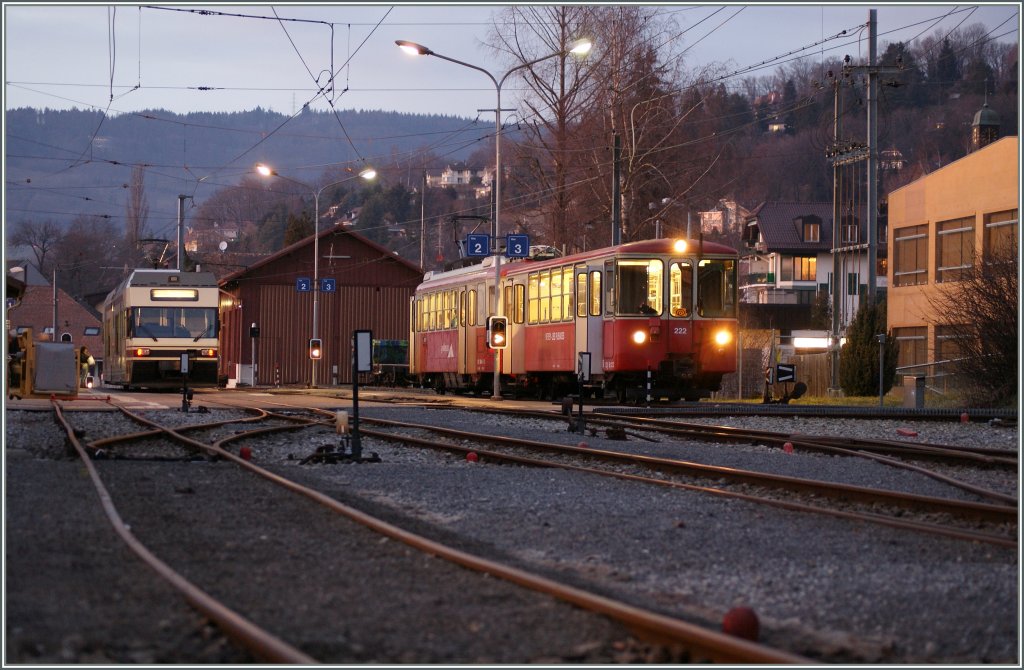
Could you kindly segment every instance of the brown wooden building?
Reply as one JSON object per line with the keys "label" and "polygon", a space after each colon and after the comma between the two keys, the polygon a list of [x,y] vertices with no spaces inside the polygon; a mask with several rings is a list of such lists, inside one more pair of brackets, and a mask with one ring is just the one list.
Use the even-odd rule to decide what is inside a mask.
{"label": "brown wooden building", "polygon": [[[300,279],[311,287],[314,272],[314,237],[306,238],[244,269],[224,277],[221,281],[220,375],[228,379],[228,384],[250,384],[254,349],[256,368],[255,385],[263,386],[311,385],[314,367],[307,351],[312,334],[314,294],[318,297],[318,337],[323,343],[323,356],[316,364],[316,386],[351,384],[351,340],[354,330],[371,330],[374,339],[409,340],[410,299],[423,276],[422,269],[357,233],[331,226],[319,233],[319,279],[334,280],[334,291],[298,291]],[[251,338],[251,324],[258,324],[259,337]]]}

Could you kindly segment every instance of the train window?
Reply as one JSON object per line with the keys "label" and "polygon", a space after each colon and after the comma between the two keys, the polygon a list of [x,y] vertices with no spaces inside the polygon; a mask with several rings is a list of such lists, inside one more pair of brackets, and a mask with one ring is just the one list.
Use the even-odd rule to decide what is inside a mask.
{"label": "train window", "polygon": [[601,316],[602,288],[602,274],[599,270],[591,272],[589,308],[589,314],[592,316]]}
{"label": "train window", "polygon": [[584,271],[577,275],[576,286],[576,313],[577,317],[586,317],[587,313],[587,299],[588,295],[587,288],[587,275]]}
{"label": "train window", "polygon": [[531,273],[528,278],[528,323],[534,324],[539,322],[539,275],[536,273]]}
{"label": "train window", "polygon": [[672,263],[670,270],[670,291],[669,302],[671,315],[677,317],[689,317],[692,311],[693,291],[693,269],[690,261],[677,261]]}
{"label": "train window", "polygon": [[525,286],[522,284],[516,284],[515,286],[513,319],[514,319],[514,323],[520,324],[524,322],[525,318],[526,301],[525,298]]}
{"label": "train window", "polygon": [[550,291],[550,312],[549,316],[551,321],[560,321],[562,317],[562,303],[563,299],[562,284],[562,274],[560,270],[556,269],[550,273],[551,278]]}
{"label": "train window", "polygon": [[606,314],[612,314],[615,310],[615,260],[605,260],[604,276],[607,280],[604,286],[604,290],[606,293],[606,298],[604,302],[604,309]]}
{"label": "train window", "polygon": [[659,259],[640,260],[624,259],[617,263],[618,306],[617,313],[623,315],[660,314],[662,310],[663,292],[663,262]]}
{"label": "train window", "polygon": [[550,297],[551,275],[550,271],[546,270],[539,273],[539,312],[538,319],[540,323],[547,323],[550,319],[551,312]]}
{"label": "train window", "polygon": [[572,320],[573,316],[572,286],[573,267],[566,267],[562,269],[562,290],[563,290],[561,319],[564,321]]}
{"label": "train window", "polygon": [[459,320],[459,324],[462,328],[466,326],[466,294],[465,290],[461,290],[458,292]]}
{"label": "train window", "polygon": [[736,275],[736,261],[728,259],[716,260],[703,259],[699,262],[697,277],[697,312],[700,317],[721,317],[736,318],[736,296],[737,292]]}
{"label": "train window", "polygon": [[468,325],[473,326],[477,325],[477,294],[476,290],[469,290],[467,293],[467,299]]}

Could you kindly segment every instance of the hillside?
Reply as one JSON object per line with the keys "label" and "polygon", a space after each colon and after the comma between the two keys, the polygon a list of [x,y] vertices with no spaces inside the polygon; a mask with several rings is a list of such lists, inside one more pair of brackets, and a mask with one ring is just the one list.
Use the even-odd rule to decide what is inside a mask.
{"label": "hillside", "polygon": [[60,111],[23,108],[6,111],[6,223],[29,219],[65,223],[82,214],[100,215],[123,229],[127,194],[133,165],[146,165],[145,189],[152,223],[175,221],[179,194],[202,196],[206,188],[236,184],[258,161],[279,167],[282,173],[307,182],[315,181],[326,166],[363,159],[373,165],[406,160],[416,151],[428,148],[444,161],[464,160],[476,147],[476,139],[493,132],[493,125],[450,116],[404,114],[379,111],[344,111],[337,114],[306,111],[292,118],[260,109],[239,113],[196,113],[179,116],[159,109],[104,118],[100,111]]}

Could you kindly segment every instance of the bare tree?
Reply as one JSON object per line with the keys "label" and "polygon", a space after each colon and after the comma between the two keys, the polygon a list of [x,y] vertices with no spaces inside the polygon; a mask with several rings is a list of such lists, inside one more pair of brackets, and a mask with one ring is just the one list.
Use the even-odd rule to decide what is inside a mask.
{"label": "bare tree", "polygon": [[509,67],[514,68],[554,53],[563,54],[523,68],[520,74],[529,91],[522,101],[523,111],[520,116],[523,140],[518,148],[516,164],[522,167],[521,182],[534,196],[513,204],[511,209],[541,208],[545,225],[541,236],[552,246],[562,247],[575,237],[575,223],[580,217],[574,206],[571,183],[579,178],[580,162],[574,158],[572,142],[574,128],[581,121],[582,113],[594,100],[594,79],[596,70],[592,61],[582,61],[567,53],[575,39],[590,35],[595,11],[587,6],[524,6],[504,10],[489,37],[493,49],[505,58]]}
{"label": "bare tree", "polygon": [[956,368],[969,402],[975,405],[1014,405],[1019,395],[1020,378],[1018,352],[1019,340],[1019,260],[1016,242],[1005,248],[992,250],[962,274],[959,281],[949,283],[929,301],[933,313],[942,316],[934,322],[953,349],[942,354],[958,360]]}
{"label": "bare tree", "polygon": [[145,192],[144,182],[145,176],[145,166],[137,165],[133,167],[126,206],[126,224],[125,237],[126,243],[124,262],[131,267],[138,267],[142,256],[139,246],[139,240],[148,236],[146,232],[149,213],[149,207]]}
{"label": "bare tree", "polygon": [[10,243],[15,246],[25,246],[30,247],[35,258],[36,266],[44,275],[49,274],[52,270],[53,255],[63,233],[62,227],[53,220],[38,222],[27,220],[23,220],[14,225],[10,239]]}
{"label": "bare tree", "polygon": [[122,273],[118,270],[123,254],[119,244],[111,244],[117,237],[115,226],[108,217],[81,215],[73,220],[55,248],[55,257],[59,267],[58,276],[58,285],[74,297],[80,299],[90,294],[103,292],[112,288]]}

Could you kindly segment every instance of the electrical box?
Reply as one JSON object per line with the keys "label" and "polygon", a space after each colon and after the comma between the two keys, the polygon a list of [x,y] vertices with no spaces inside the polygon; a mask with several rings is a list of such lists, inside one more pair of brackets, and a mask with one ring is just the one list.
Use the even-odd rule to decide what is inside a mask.
{"label": "electrical box", "polygon": [[32,385],[30,390],[31,394],[50,394],[77,395],[79,384],[79,369],[78,352],[73,343],[37,342],[33,345],[34,355],[30,359],[30,372]]}

